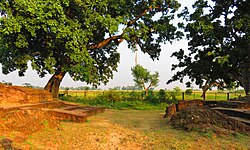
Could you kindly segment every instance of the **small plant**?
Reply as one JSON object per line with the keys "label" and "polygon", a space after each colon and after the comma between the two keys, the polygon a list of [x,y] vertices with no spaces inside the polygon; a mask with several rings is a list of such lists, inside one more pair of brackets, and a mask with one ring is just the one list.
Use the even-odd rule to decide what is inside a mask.
{"label": "small plant", "polygon": [[173,88],[173,93],[176,97],[177,96],[181,95],[181,91],[180,87],[176,86],[178,87]]}
{"label": "small plant", "polygon": [[142,94],[144,93],[138,92],[133,91],[129,93],[129,98],[127,100],[131,101],[135,101],[142,100],[143,96]]}
{"label": "small plant", "polygon": [[0,136],[0,140],[5,139],[7,137],[5,136]]}
{"label": "small plant", "polygon": [[158,93],[158,97],[161,103],[162,102],[166,102],[166,94],[165,90],[161,89],[160,89]]}
{"label": "small plant", "polygon": [[45,120],[41,123],[46,127],[50,126],[49,125],[49,124],[48,120]]}
{"label": "small plant", "polygon": [[166,92],[165,90],[166,96],[166,103],[169,104],[173,103],[177,103],[178,101],[177,96],[179,95],[177,93],[169,90],[167,90]]}
{"label": "small plant", "polygon": [[192,96],[193,90],[191,89],[187,89],[185,92],[185,94],[190,96],[191,94]]}
{"label": "small plant", "polygon": [[120,95],[120,94],[113,91],[109,91],[107,92],[106,92],[102,95],[99,97],[102,98],[104,100],[112,102],[117,102],[122,101],[122,95]]}
{"label": "small plant", "polygon": [[144,101],[145,101],[155,104],[160,103],[160,102],[159,98],[155,97],[155,96],[150,94],[150,95],[145,98]]}

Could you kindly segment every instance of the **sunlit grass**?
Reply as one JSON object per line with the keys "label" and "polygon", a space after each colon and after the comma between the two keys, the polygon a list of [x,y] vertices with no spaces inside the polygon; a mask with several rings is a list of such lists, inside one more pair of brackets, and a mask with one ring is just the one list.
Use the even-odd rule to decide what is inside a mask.
{"label": "sunlit grass", "polygon": [[[104,93],[112,92],[116,93],[122,96],[124,99],[129,98],[129,96],[132,92],[136,93],[140,96],[140,100],[141,99],[145,98],[145,94],[144,91],[136,90],[138,91],[114,90],[69,90],[66,95],[73,97],[84,98],[95,98],[98,96],[106,94]],[[225,100],[232,99],[245,96],[246,95],[242,92],[237,92],[239,93],[234,92],[230,92],[211,91],[207,91],[205,100]],[[189,100],[198,99],[203,100],[202,95],[202,91],[192,91],[194,92],[190,95],[188,95],[184,93],[184,100]],[[181,94],[180,92],[176,98],[179,100],[182,100],[183,98],[182,92]],[[61,94],[65,93],[65,91],[61,90],[60,92]],[[154,91],[154,94],[157,94],[158,91]],[[168,90],[167,93],[170,93]],[[229,93],[229,96],[228,94]]]}

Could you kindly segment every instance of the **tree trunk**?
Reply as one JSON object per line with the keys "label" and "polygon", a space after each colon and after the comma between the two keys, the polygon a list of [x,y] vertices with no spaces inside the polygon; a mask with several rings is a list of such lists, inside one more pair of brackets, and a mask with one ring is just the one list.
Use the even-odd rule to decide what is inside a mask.
{"label": "tree trunk", "polygon": [[148,97],[149,94],[148,89],[145,89],[145,93],[146,95],[144,96]]}
{"label": "tree trunk", "polygon": [[60,84],[63,78],[66,73],[67,72],[62,71],[60,67],[50,79],[44,88],[44,90],[46,90],[50,92],[53,96],[53,98],[58,98],[58,96]]}
{"label": "tree trunk", "polygon": [[244,88],[246,95],[249,95],[249,88],[250,90],[249,83],[248,86],[247,84],[245,88],[244,86]]}
{"label": "tree trunk", "polygon": [[205,100],[205,96],[206,92],[208,89],[203,89],[202,87],[203,92],[201,96],[203,99],[204,100]]}
{"label": "tree trunk", "polygon": [[243,77],[243,81],[242,85],[247,96],[248,94],[249,96],[250,84],[250,76],[248,75],[250,72],[248,72],[242,71]]}
{"label": "tree trunk", "polygon": [[205,100],[205,96],[206,92],[213,84],[213,83],[208,84],[208,80],[203,87],[202,85],[202,90],[203,92],[201,96],[203,99],[204,100]]}
{"label": "tree trunk", "polygon": [[245,91],[245,94],[248,95],[249,95],[250,85],[250,42],[248,45],[248,57],[246,61],[245,61],[241,64],[242,74],[242,84]]}

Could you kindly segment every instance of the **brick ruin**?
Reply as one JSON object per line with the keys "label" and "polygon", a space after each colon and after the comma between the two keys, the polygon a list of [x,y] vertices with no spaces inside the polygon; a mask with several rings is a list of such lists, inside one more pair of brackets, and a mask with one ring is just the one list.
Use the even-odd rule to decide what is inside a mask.
{"label": "brick ruin", "polygon": [[202,128],[210,126],[215,126],[219,125],[220,127],[229,129],[230,130],[241,131],[239,132],[250,134],[250,103],[246,101],[211,101],[193,100],[188,101],[180,101],[176,104],[169,105],[166,109],[166,113],[164,117],[169,119],[170,124],[176,127],[188,129],[195,128],[199,127]]}
{"label": "brick ruin", "polygon": [[30,131],[35,132],[36,128],[39,129],[43,123],[41,122],[47,121],[49,125],[56,126],[55,124],[63,120],[67,121],[80,122],[85,122],[89,116],[99,113],[104,112],[105,108],[82,106],[72,103],[68,103],[57,99],[53,99],[52,95],[48,92],[43,90],[29,88],[23,87],[6,85],[0,84],[0,118],[5,118],[0,120],[0,132],[7,130],[18,130],[27,132]]}

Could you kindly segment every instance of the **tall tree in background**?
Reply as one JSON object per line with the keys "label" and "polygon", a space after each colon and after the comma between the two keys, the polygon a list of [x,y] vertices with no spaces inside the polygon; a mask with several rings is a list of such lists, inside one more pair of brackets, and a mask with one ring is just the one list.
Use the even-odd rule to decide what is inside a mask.
{"label": "tall tree in background", "polygon": [[61,81],[67,72],[75,80],[79,80],[90,84],[97,85],[101,83],[107,83],[113,76],[113,71],[116,71],[120,57],[117,48],[120,42],[126,40],[130,49],[135,49],[137,44],[143,52],[149,54],[152,59],[158,59],[161,50],[160,43],[172,40],[181,37],[181,32],[177,32],[176,28],[169,22],[174,18],[174,14],[180,5],[177,1],[173,0],[111,0],[92,1],[86,0],[24,0],[2,0],[0,3],[0,12],[2,17],[0,19],[0,62],[2,65],[3,74],[7,74],[13,71],[18,70],[20,76],[23,76],[28,67],[26,63],[31,62],[32,67],[42,78],[46,74],[53,74],[44,89],[50,91],[54,97],[58,97],[58,92]]}
{"label": "tall tree in background", "polygon": [[231,0],[227,1],[223,0],[214,0],[210,1],[202,0],[197,0],[193,6],[194,12],[190,15],[187,9],[184,9],[180,16],[184,17],[185,21],[187,21],[187,25],[181,24],[187,33],[187,37],[189,41],[189,53],[185,54],[183,50],[173,53],[173,55],[179,60],[178,64],[173,65],[172,69],[183,68],[179,71],[166,83],[169,83],[178,80],[184,81],[183,80],[186,75],[190,79],[187,83],[190,87],[190,82],[194,81],[198,85],[202,85],[203,89],[207,89],[215,84],[221,83],[229,86],[234,85],[231,83],[238,82],[245,90],[246,94],[249,94],[250,82],[250,40],[249,36],[250,24],[250,3],[245,0]]}
{"label": "tall tree in background", "polygon": [[151,72],[149,71],[141,66],[142,65],[137,65],[131,68],[132,74],[134,78],[135,85],[144,89],[146,93],[146,96],[148,96],[148,93],[149,89],[154,87],[158,86],[159,80],[159,74],[160,73],[156,72],[153,74],[149,73]]}

